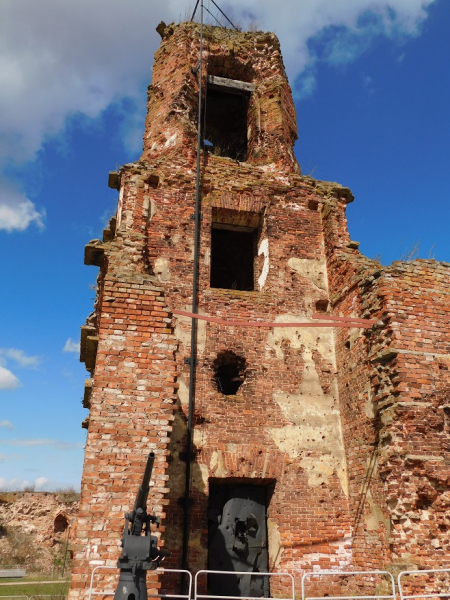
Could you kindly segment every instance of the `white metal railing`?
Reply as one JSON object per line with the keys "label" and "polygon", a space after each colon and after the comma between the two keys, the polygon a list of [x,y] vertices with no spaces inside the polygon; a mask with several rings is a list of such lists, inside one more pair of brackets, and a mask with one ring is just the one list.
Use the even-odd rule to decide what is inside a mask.
{"label": "white metal railing", "polygon": [[431,573],[438,574],[442,574],[446,573],[450,575],[450,570],[450,569],[432,569],[428,570],[404,571],[399,573],[398,578],[398,587],[401,600],[411,600],[421,598],[435,598],[450,597],[450,576],[447,582],[448,592],[443,592],[416,594],[405,594],[403,586],[402,578],[406,576],[422,575]]}
{"label": "white metal railing", "polygon": [[[395,589],[395,582],[392,574],[387,571],[350,571],[346,572],[340,571],[318,571],[305,573],[302,577],[301,592],[302,590],[302,600],[342,600],[350,597],[353,600],[396,600]],[[327,576],[331,577],[346,576],[362,576],[360,575],[371,576],[379,576],[386,577],[390,580],[392,592],[391,594],[379,594],[356,596],[357,595],[325,596],[306,596],[305,591],[305,582],[313,577],[322,577]]]}
{"label": "white metal railing", "polygon": [[[154,594],[148,594],[148,598],[179,598],[185,600],[190,600],[192,592],[192,575],[189,571],[181,569],[169,569],[159,568],[148,572],[151,574],[178,573],[183,574],[188,577],[188,594],[164,594],[160,593]],[[113,570],[117,572],[118,568],[115,566],[98,565],[92,570],[89,591],[88,600],[91,600],[92,596],[115,596],[115,590],[111,590],[93,591],[93,586],[95,574],[100,570]]]}
{"label": "white metal railing", "polygon": [[[238,576],[263,577],[273,578],[277,577],[281,578],[282,577],[290,579],[291,591],[291,596],[285,600],[295,600],[295,587],[294,578],[292,574],[285,572],[274,572],[270,573],[229,571],[201,570],[196,573],[194,583],[194,600],[202,599],[215,600],[244,600],[249,597],[243,596],[228,596],[205,594],[198,594],[198,580],[199,576],[213,574],[221,575]],[[273,598],[264,598],[264,600],[280,600]]]}
{"label": "white metal railing", "polygon": [[[396,600],[395,583],[394,578],[389,571],[321,571],[304,573],[301,582],[301,600]],[[432,598],[450,598],[450,569],[429,569],[431,570],[403,571],[397,577],[398,584],[399,600],[414,600]],[[173,573],[188,576],[188,589],[186,594],[149,594],[147,598],[159,598],[187,600],[225,600],[246,600],[247,596],[232,596],[205,594],[200,594],[198,579],[209,574],[227,576],[281,578],[288,578],[290,583],[291,595],[284,600],[295,600],[295,584],[293,574],[286,572],[258,573],[252,572],[201,570],[196,573],[194,581],[194,592],[192,596],[193,578],[189,571],[181,569],[167,569],[159,568],[149,573],[160,575]],[[343,577],[359,577],[361,576],[368,578],[387,578],[390,584],[391,593],[378,593],[362,595],[316,596],[306,595],[306,585],[312,578]],[[440,581],[440,585],[446,585],[446,591],[426,592],[419,594],[405,594],[405,587],[404,578],[408,576],[422,576],[426,574],[448,575],[448,581],[444,582]],[[95,575],[101,570],[108,570],[118,572],[118,568],[104,565],[96,565],[92,571],[90,581],[88,600],[92,600],[92,596],[114,596],[116,590],[107,590],[97,591],[93,589]],[[12,600],[36,600],[40,598],[52,597],[56,595],[45,595],[38,594],[31,596],[22,595],[14,596],[2,596],[1,600],[8,598]],[[266,598],[263,600],[280,600],[273,598]]]}

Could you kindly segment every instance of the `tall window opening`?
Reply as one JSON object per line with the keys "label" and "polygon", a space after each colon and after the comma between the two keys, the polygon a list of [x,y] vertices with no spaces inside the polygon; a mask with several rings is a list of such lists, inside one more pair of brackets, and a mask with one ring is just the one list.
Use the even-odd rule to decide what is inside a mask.
{"label": "tall window opening", "polygon": [[203,136],[205,149],[214,155],[228,157],[241,161],[245,161],[247,157],[247,148],[248,106],[250,94],[255,85],[220,77],[208,76],[205,110],[205,119]]}
{"label": "tall window opening", "polygon": [[224,209],[213,209],[213,219],[211,233],[211,253],[210,286],[214,288],[220,288],[244,291],[255,291],[255,268],[257,261],[257,248],[260,226],[260,216],[254,213]]}
{"label": "tall window opening", "polygon": [[225,227],[221,224],[213,224],[211,235],[211,287],[249,291],[254,290],[254,258],[255,234],[254,230],[243,231],[232,226]]}

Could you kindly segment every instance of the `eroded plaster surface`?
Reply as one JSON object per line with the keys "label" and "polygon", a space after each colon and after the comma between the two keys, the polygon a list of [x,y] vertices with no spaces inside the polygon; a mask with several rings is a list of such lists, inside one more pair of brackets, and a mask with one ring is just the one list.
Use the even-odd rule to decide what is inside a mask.
{"label": "eroded plaster surface", "polygon": [[[192,320],[190,317],[181,316],[177,315],[174,334],[176,338],[184,347],[183,351],[186,352],[190,349]],[[206,341],[206,322],[204,321],[198,320],[197,325],[197,352],[201,357],[204,353]],[[190,313],[191,306],[185,306],[181,309]],[[199,309],[198,314],[206,314]]]}
{"label": "eroded plaster surface", "polygon": [[154,261],[154,272],[155,274],[161,282],[165,282],[170,280],[171,275],[170,273],[169,262],[166,258],[160,257]]}
{"label": "eroded plaster surface", "polygon": [[224,477],[228,475],[228,471],[225,467],[223,459],[223,453],[220,451],[213,451],[210,461],[210,470],[212,474],[216,477]]}
{"label": "eroded plaster surface", "polygon": [[[274,398],[286,418],[291,424],[281,428],[271,428],[270,433],[274,441],[281,451],[288,453],[291,458],[299,458],[301,467],[307,472],[309,485],[314,487],[328,482],[333,473],[339,477],[343,491],[348,495],[348,487],[345,458],[340,419],[336,377],[334,377],[327,393],[323,390],[313,353],[316,351],[330,366],[330,371],[334,372],[334,363],[333,334],[331,329],[319,330],[315,328],[281,328],[272,329],[267,338],[267,347],[275,352],[280,359],[284,358],[283,342],[289,342],[289,346],[300,350],[303,361],[303,372],[299,378],[298,393],[274,392]],[[278,320],[284,322],[307,321],[292,315],[281,315]]]}
{"label": "eroded plaster surface", "polygon": [[267,521],[268,550],[269,552],[269,562],[273,565],[274,569],[278,569],[280,565],[282,556],[284,550],[283,546],[281,542],[281,538],[278,526],[274,520],[268,518]]}
{"label": "eroded plaster surface", "polygon": [[309,570],[314,572],[322,570],[320,564],[326,561],[333,570],[340,571],[348,570],[349,565],[351,565],[352,556],[351,539],[350,535],[335,541],[328,543],[333,550],[333,554],[328,553],[314,552],[303,555],[300,559],[292,560],[290,566],[291,572],[299,571],[302,572]]}
{"label": "eroded plaster surface", "polygon": [[302,259],[293,257],[288,260],[288,266],[299,275],[307,279],[317,287],[322,290],[327,291],[328,287],[326,267],[326,263],[325,258],[315,259]]}

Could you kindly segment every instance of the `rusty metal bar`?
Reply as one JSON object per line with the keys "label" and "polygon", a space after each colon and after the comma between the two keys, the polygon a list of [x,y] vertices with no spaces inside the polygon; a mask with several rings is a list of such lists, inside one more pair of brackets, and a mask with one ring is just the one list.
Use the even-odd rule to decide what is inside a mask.
{"label": "rusty metal bar", "polygon": [[375,321],[371,320],[366,321],[360,320],[344,320],[317,322],[273,322],[253,321],[231,320],[221,319],[221,318],[178,310],[171,311],[175,315],[188,317],[194,319],[206,321],[229,326],[254,327],[268,328],[277,327],[303,328],[328,327],[344,327],[367,328],[371,327]]}

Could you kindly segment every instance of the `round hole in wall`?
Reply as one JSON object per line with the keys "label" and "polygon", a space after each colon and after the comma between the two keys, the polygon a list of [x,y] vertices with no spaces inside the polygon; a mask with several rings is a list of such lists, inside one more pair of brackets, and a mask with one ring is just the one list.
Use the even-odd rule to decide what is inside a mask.
{"label": "round hole in wall", "polygon": [[54,533],[62,533],[66,531],[69,525],[69,521],[67,517],[66,516],[62,514],[58,514],[55,519],[54,522]]}
{"label": "round hole in wall", "polygon": [[226,395],[235,395],[245,379],[246,361],[244,357],[240,356],[229,350],[219,353],[213,364],[213,366],[215,373],[214,377],[218,391]]}

